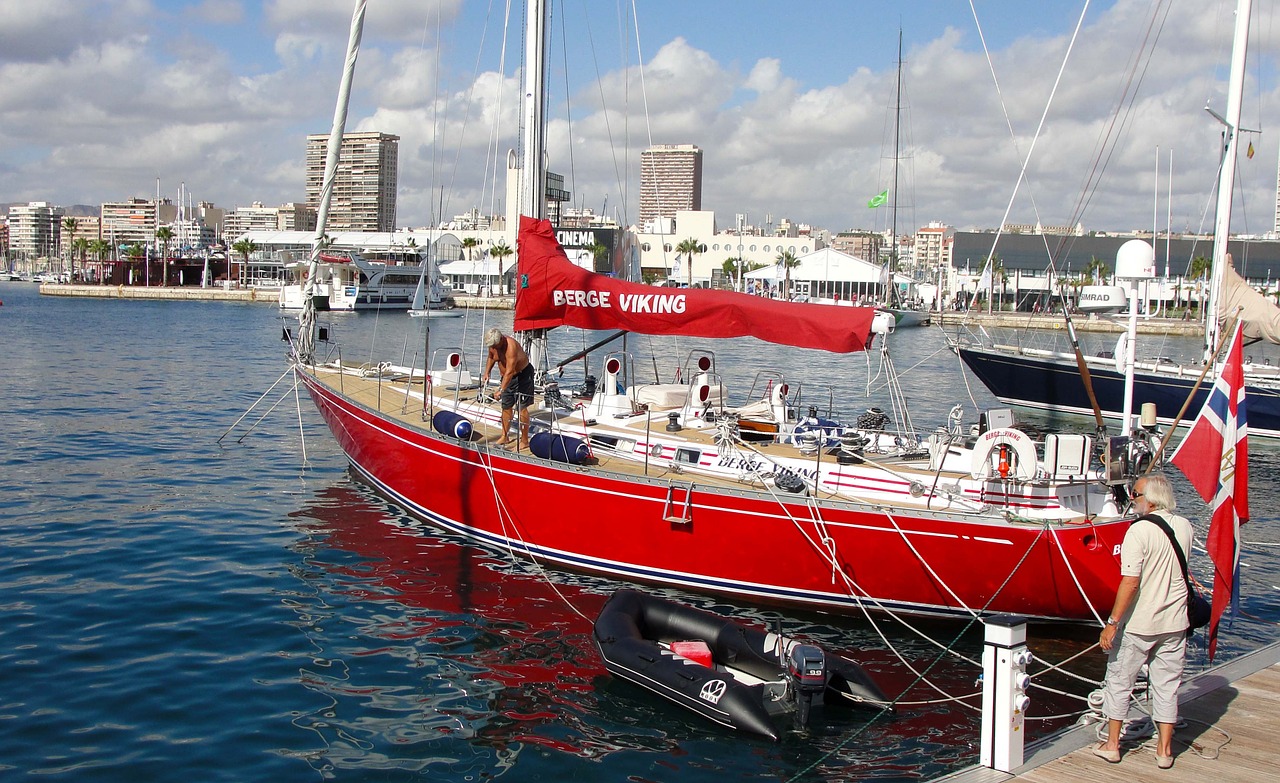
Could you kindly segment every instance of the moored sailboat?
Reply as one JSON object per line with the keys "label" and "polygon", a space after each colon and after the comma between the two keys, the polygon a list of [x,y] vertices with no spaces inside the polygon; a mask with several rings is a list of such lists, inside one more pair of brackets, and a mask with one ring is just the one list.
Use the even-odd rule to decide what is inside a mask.
{"label": "moored sailboat", "polygon": [[[991,411],[979,427],[963,427],[958,418],[924,440],[888,431],[881,420],[842,425],[817,414],[800,416],[798,395],[779,370],[755,401],[730,406],[728,380],[707,351],[678,380],[642,382],[625,350],[603,356],[601,382],[580,396],[562,394],[549,373],[546,331],[560,327],[729,339],[749,336],[787,346],[824,350],[836,358],[887,340],[892,327],[871,308],[792,303],[715,290],[657,288],[598,275],[569,263],[542,211],[542,105],[527,104],[522,179],[515,322],[538,374],[539,400],[532,411],[532,451],[504,450],[500,406],[467,368],[461,350],[441,349],[424,370],[387,363],[352,365],[317,355],[305,312],[292,366],[359,476],[414,515],[518,556],[606,576],[722,594],[738,600],[796,605],[845,613],[896,611],[963,617],[1008,611],[1046,620],[1095,621],[1111,607],[1118,578],[1118,546],[1130,522],[1124,484],[1141,462],[1137,451],[1109,455],[1105,465],[1097,464],[1090,435],[1054,436],[1040,447],[1008,417]],[[543,92],[544,7],[530,2],[526,94],[537,98]]]}

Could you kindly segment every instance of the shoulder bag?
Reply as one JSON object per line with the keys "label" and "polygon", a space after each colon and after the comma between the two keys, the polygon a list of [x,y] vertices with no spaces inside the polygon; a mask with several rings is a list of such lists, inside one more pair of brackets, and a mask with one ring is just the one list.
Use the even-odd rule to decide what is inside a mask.
{"label": "shoulder bag", "polygon": [[1154,514],[1140,516],[1138,521],[1147,520],[1158,526],[1168,537],[1180,564],[1187,591],[1187,616],[1189,623],[1189,631],[1193,631],[1208,624],[1211,616],[1211,605],[1197,590],[1189,575],[1186,558],[1169,524],[1162,518]]}

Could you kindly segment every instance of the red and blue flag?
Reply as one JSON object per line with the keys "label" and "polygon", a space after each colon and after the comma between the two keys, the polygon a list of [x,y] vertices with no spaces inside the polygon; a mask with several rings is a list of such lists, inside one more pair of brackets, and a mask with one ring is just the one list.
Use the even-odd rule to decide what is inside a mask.
{"label": "red and blue flag", "polygon": [[1208,627],[1209,655],[1211,660],[1216,650],[1219,624],[1229,605],[1233,615],[1238,608],[1239,584],[1239,526],[1248,521],[1248,453],[1246,401],[1243,367],[1243,325],[1238,323],[1222,371],[1187,436],[1170,459],[1187,477],[1205,502],[1211,504],[1213,511],[1206,547],[1214,566],[1214,582],[1211,619]]}

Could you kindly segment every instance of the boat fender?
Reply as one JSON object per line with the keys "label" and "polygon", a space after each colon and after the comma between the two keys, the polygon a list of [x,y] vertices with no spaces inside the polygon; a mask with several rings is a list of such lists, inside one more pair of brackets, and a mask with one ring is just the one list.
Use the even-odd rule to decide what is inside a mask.
{"label": "boat fender", "polygon": [[432,418],[432,426],[438,432],[462,440],[471,440],[473,433],[472,423],[464,417],[452,411],[440,410],[435,413]]}
{"label": "boat fender", "polygon": [[[1028,481],[1035,478],[1037,466],[1035,447],[1031,437],[1019,430],[1011,428],[996,428],[982,434],[973,448],[971,467],[971,477],[980,480],[996,478]],[[993,465],[992,455],[998,455],[1000,459],[999,467]]]}
{"label": "boat fender", "polygon": [[1117,339],[1114,351],[1114,364],[1116,372],[1123,374],[1126,372],[1126,368],[1128,357],[1128,334],[1122,332]]}
{"label": "boat fender", "polygon": [[540,432],[530,437],[530,450],[536,456],[545,459],[572,464],[583,464],[590,456],[590,450],[585,441],[574,437],[547,432]]}

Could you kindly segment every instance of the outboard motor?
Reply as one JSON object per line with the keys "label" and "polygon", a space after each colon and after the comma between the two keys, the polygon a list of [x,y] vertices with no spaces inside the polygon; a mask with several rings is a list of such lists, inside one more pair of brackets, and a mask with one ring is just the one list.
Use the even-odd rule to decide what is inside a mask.
{"label": "outboard motor", "polygon": [[816,696],[820,697],[826,686],[826,674],[825,655],[819,647],[806,644],[794,644],[788,652],[786,664],[787,675],[797,697],[796,724],[798,728],[806,728],[809,721],[810,709]]}

